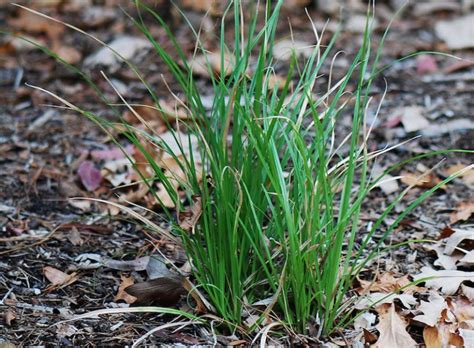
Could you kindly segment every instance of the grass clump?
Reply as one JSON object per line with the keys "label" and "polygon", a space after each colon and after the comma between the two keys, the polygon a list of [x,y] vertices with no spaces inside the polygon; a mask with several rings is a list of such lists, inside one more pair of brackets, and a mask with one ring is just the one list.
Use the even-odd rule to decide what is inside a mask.
{"label": "grass clump", "polygon": [[[181,239],[199,289],[204,292],[217,314],[232,327],[240,327],[250,331],[275,320],[291,332],[308,333],[311,327],[317,327],[324,336],[348,324],[352,318],[352,300],[348,293],[354,279],[369,261],[377,255],[385,238],[405,216],[430,194],[453,177],[448,178],[418,198],[375,241],[371,238],[405,192],[393,200],[365,234],[360,234],[361,205],[383,175],[376,178],[370,177],[370,162],[387,150],[368,153],[367,141],[370,131],[365,124],[365,116],[369,106],[371,85],[378,72],[378,62],[383,41],[375,53],[372,48],[371,13],[368,18],[361,45],[345,75],[322,95],[315,95],[313,90],[324,63],[330,57],[337,35],[323,48],[321,36],[316,33],[317,42],[310,57],[300,63],[293,55],[286,80],[279,86],[272,86],[270,82],[274,73],[272,52],[282,0],[274,4],[270,1],[244,26],[242,1],[232,1],[224,16],[234,16],[234,40],[229,46],[224,39],[225,21],[221,22],[220,45],[220,66],[232,66],[216,73],[208,58],[207,63],[214,97],[210,111],[206,110],[187,57],[162,19],[150,8],[136,1],[140,13],[148,13],[164,26],[175,49],[172,54],[156,41],[140,16],[133,21],[149,40],[178,83],[185,97],[182,101],[193,120],[185,126],[187,140],[172,123],[168,125],[177,147],[172,147],[151,129],[145,132],[126,124],[124,133],[145,157],[153,171],[152,175],[141,173],[143,179],[158,200],[155,183],[160,181],[179,212],[186,209],[185,202],[199,202],[197,224],[185,229],[169,209],[163,209],[174,227],[172,233]],[[352,130],[341,144],[335,144],[335,128],[342,114],[352,113]],[[174,175],[157,162],[153,149],[164,152],[178,164],[181,175]],[[113,125],[93,114],[68,104],[107,129]],[[159,109],[160,104],[157,96],[137,69],[127,62],[144,83]],[[188,199],[181,199],[176,190],[176,180],[185,192]],[[196,53],[209,57],[198,41]],[[258,319],[250,324],[244,320],[250,315],[257,315]],[[257,30],[259,15],[264,17],[264,26]],[[191,137],[197,137],[197,150],[192,145]],[[357,86],[349,91],[349,84]],[[134,112],[133,107],[123,101]]]}

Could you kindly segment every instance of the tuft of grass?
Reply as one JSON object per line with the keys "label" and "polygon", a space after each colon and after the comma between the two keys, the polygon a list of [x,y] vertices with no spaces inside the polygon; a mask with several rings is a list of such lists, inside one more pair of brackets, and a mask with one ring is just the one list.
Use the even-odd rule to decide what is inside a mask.
{"label": "tuft of grass", "polygon": [[[138,129],[120,121],[122,133],[142,153],[152,171],[152,175],[139,171],[144,183],[161,204],[155,185],[160,182],[180,213],[191,201],[200,201],[198,222],[190,229],[182,227],[171,210],[162,208],[172,227],[172,232],[158,231],[168,238],[180,238],[189,259],[198,288],[204,292],[217,315],[232,328],[253,331],[275,321],[291,332],[306,333],[313,326],[325,336],[353,321],[353,297],[349,292],[354,279],[381,250],[384,240],[404,217],[437,189],[461,173],[452,175],[414,200],[376,240],[372,238],[407,191],[403,192],[385,209],[367,232],[361,233],[361,210],[367,197],[384,175],[406,163],[396,164],[378,177],[370,177],[371,163],[388,150],[369,152],[366,144],[371,130],[366,127],[365,116],[370,104],[371,84],[380,72],[379,61],[386,32],[374,53],[372,46],[372,13],[368,10],[366,27],[361,44],[344,76],[321,95],[315,95],[313,90],[323,65],[329,58],[337,39],[337,33],[326,46],[322,45],[322,34],[315,31],[317,42],[311,56],[302,62],[293,55],[283,87],[271,87],[270,80],[274,74],[273,48],[282,0],[275,3],[268,1],[262,9],[255,4],[255,14],[248,24],[244,22],[242,1],[232,1],[221,21],[219,43],[221,66],[231,63],[231,69],[222,69],[217,74],[207,59],[213,98],[211,111],[206,110],[186,55],[161,17],[150,8],[136,0],[139,17],[132,21],[150,42],[179,85],[184,98],[180,102],[192,116],[191,123],[167,123],[176,146],[171,146],[150,128]],[[153,16],[165,29],[175,51],[170,54],[153,36],[140,16],[144,13]],[[339,145],[335,147],[335,128],[344,112],[352,114],[352,130]],[[70,108],[88,117],[112,134],[117,125],[53,95]],[[164,152],[177,163],[179,174],[165,169],[154,152]],[[42,49],[82,76],[96,89],[107,105],[111,105],[91,79],[46,48]],[[161,109],[157,95],[136,67],[125,61],[145,85],[157,108]],[[231,44],[225,43],[225,17],[233,17],[234,36]],[[197,39],[196,53],[209,57],[195,32]],[[182,199],[176,189],[176,181],[185,193],[187,199]],[[124,105],[140,119],[140,115],[122,98]],[[245,321],[250,315],[259,317],[250,323]],[[264,23],[260,30],[258,21],[263,17]],[[197,149],[192,145],[197,138]]]}

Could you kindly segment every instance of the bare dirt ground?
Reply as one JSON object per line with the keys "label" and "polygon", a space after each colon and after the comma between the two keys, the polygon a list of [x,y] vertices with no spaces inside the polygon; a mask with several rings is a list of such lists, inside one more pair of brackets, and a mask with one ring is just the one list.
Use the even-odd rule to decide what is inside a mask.
{"label": "bare dirt ground", "polygon": [[[146,313],[113,315],[69,321],[73,316],[105,308],[127,308],[129,300],[123,290],[124,286],[145,280],[155,268],[146,257],[164,255],[180,267],[186,261],[179,246],[155,237],[128,216],[104,205],[85,201],[67,201],[71,197],[92,197],[113,200],[128,192],[120,186],[126,182],[123,157],[110,140],[95,124],[70,110],[49,107],[58,102],[28,85],[41,86],[112,121],[114,114],[100,103],[96,94],[76,75],[34,47],[11,36],[0,36],[0,314],[0,347],[27,346],[123,346],[131,344],[151,330],[174,321],[174,316]],[[460,1],[438,3],[426,1],[413,3],[395,20],[385,46],[382,62],[387,63],[415,51],[442,51],[461,58],[422,55],[395,63],[377,80],[371,112],[373,116],[386,88],[386,94],[369,143],[374,150],[417,137],[387,154],[378,164],[379,169],[426,151],[474,148],[474,34],[462,41],[467,27],[473,32],[473,15]],[[439,249],[429,251],[424,243],[412,243],[387,251],[364,274],[367,280],[377,278],[378,289],[362,282],[358,286],[370,293],[393,291],[405,280],[420,273],[424,267],[462,273],[458,287],[451,292],[444,291],[441,285],[406,294],[416,301],[407,305],[402,298],[392,299],[383,309],[372,311],[373,321],[322,341],[285,338],[285,343],[349,345],[357,342],[367,345],[379,342],[383,333],[384,311],[393,310],[403,323],[399,335],[409,335],[417,344],[426,344],[427,327],[458,344],[460,336],[467,347],[474,334],[472,307],[464,312],[463,320],[472,324],[463,327],[459,312],[447,305],[457,318],[446,334],[446,314],[431,314],[431,325],[417,316],[424,313],[421,300],[431,302],[436,295],[461,309],[474,299],[472,261],[458,261],[465,255],[472,255],[474,201],[473,196],[474,177],[472,169],[438,191],[401,223],[388,242],[395,243],[416,239],[439,240]],[[112,101],[119,102],[117,96],[100,74],[103,69],[131,102],[144,104],[151,103],[139,80],[119,63],[92,62],[91,57],[100,50],[100,45],[84,35],[0,1],[0,27],[40,42],[91,75]],[[29,6],[81,28],[106,42],[140,35],[124,11],[136,16],[136,10],[125,1],[31,1]],[[472,155],[457,153],[436,156],[410,164],[395,174],[404,176],[374,192],[364,211],[365,222],[370,225],[398,194],[410,184],[415,185],[396,209],[399,213],[414,199],[458,168],[474,163]],[[336,49],[344,51],[333,67],[334,79],[343,74],[360,41],[365,5],[355,6],[352,2],[341,12],[324,12],[314,4],[307,12],[319,29],[329,17],[328,38],[341,15],[345,23]],[[252,339],[193,325],[164,328],[145,339],[146,344],[250,344]],[[283,12],[278,38],[289,38],[289,21],[295,38],[311,45],[316,41],[303,6],[292,5]],[[161,78],[166,72],[151,50],[137,48],[132,57],[161,98],[173,102]],[[185,52],[192,54],[194,43],[190,30],[164,2],[149,2],[167,18]],[[204,17],[201,2],[197,1],[185,11],[192,23],[201,23],[211,51],[218,21],[215,17]],[[376,6],[377,36],[381,35],[396,10],[392,4],[382,2]],[[146,18],[152,33],[166,44],[162,29],[150,18]],[[349,114],[338,130],[344,136],[350,128]],[[144,195],[135,202],[159,211]],[[160,115],[148,114],[156,127],[163,126]],[[464,253],[459,258],[444,245],[453,245]],[[434,167],[433,171],[419,182],[412,178]],[[321,82],[328,82],[329,64],[323,68]],[[204,76],[198,81],[205,94],[209,87]],[[186,310],[186,299],[172,305]],[[283,74],[286,62],[276,63]],[[118,112],[127,117],[125,110],[119,107]]]}

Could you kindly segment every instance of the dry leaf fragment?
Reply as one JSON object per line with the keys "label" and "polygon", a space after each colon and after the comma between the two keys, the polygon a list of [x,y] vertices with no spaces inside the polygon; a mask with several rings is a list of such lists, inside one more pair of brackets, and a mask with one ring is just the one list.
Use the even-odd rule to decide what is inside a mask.
{"label": "dry leaf fragment", "polygon": [[[469,187],[474,189],[474,166],[469,169],[464,171],[463,172],[460,176],[460,177],[465,184]],[[460,171],[465,169],[467,166],[462,164],[459,164],[452,166],[447,169],[446,172],[448,175],[452,175]]]}
{"label": "dry leaf fragment", "polygon": [[285,0],[283,6],[284,6],[290,9],[294,9],[296,7],[303,7],[311,4],[312,0]]}
{"label": "dry leaf fragment", "polygon": [[49,280],[51,284],[47,287],[46,292],[56,287],[63,287],[71,284],[78,279],[76,272],[69,274],[65,273],[55,268],[46,265],[43,269],[44,276]]}
{"label": "dry leaf fragment", "polygon": [[454,233],[453,233],[448,237],[446,241],[446,245],[444,251],[445,254],[450,255],[455,251],[459,244],[465,240],[474,241],[474,229],[453,229]]}
{"label": "dry leaf fragment", "polygon": [[416,342],[411,337],[405,329],[407,325],[403,318],[395,311],[395,304],[385,304],[379,307],[378,306],[379,318],[379,322],[376,327],[380,334],[379,338],[373,346],[375,348],[408,348],[417,346]]}
{"label": "dry leaf fragment", "polygon": [[83,161],[80,165],[77,171],[83,185],[88,191],[94,191],[99,187],[102,180],[102,176],[99,170],[95,166],[93,162],[89,161]]}
{"label": "dry leaf fragment", "polygon": [[406,132],[413,132],[421,130],[429,126],[429,121],[423,116],[424,108],[417,106],[409,106],[403,108],[402,112],[401,121],[403,125]]}
{"label": "dry leaf fragment", "polygon": [[200,217],[202,212],[202,198],[198,196],[193,197],[193,205],[184,211],[179,213],[178,217],[179,225],[183,230],[188,232],[194,228]]}
{"label": "dry leaf fragment", "polygon": [[418,310],[424,314],[417,315],[412,319],[424,323],[429,326],[435,326],[441,318],[442,312],[444,309],[448,307],[443,297],[436,292],[435,291],[431,291],[429,296],[428,301],[421,301]]}
{"label": "dry leaf fragment", "polygon": [[45,33],[49,39],[53,40],[57,40],[61,36],[65,29],[63,25],[28,11],[22,10],[17,18],[11,19],[7,22],[11,26],[17,28],[22,31],[30,33],[37,34]]}
{"label": "dry leaf fragment", "polygon": [[474,13],[466,16],[457,18],[453,20],[439,21],[435,26],[435,32],[438,37],[445,41],[449,49],[461,49],[465,48],[474,47],[474,27],[472,23],[474,23]]}
{"label": "dry leaf fragment", "polygon": [[376,306],[381,306],[381,305],[393,303],[394,300],[397,299],[407,308],[411,308],[412,306],[417,304],[418,302],[415,297],[409,294],[384,293],[376,292],[378,293],[374,293],[368,294],[364,296],[355,304],[355,308],[361,310],[369,308]]}
{"label": "dry leaf fragment", "polygon": [[[105,47],[103,47],[96,52],[89,56],[84,61],[84,65],[93,67],[99,65],[108,67],[110,71],[114,72],[119,68],[123,60],[130,60],[136,57],[146,50],[151,48],[151,43],[147,40],[139,37],[125,36],[117,38],[111,42]],[[117,53],[121,56],[120,58]]]}
{"label": "dry leaf fragment", "polygon": [[453,270],[457,269],[456,263],[462,258],[462,254],[451,255],[445,255],[443,252],[444,248],[440,245],[438,244],[434,246],[431,246],[427,245],[426,248],[428,250],[437,252],[436,253],[438,258],[435,260],[434,264],[435,266],[439,266],[447,270]]}
{"label": "dry leaf fragment", "polygon": [[458,324],[451,319],[452,313],[447,309],[443,309],[440,321],[434,327],[426,326],[423,331],[424,342],[427,348],[449,347],[453,346],[457,348],[463,347],[463,340],[461,336],[457,333],[457,328]]}
{"label": "dry leaf fragment", "polygon": [[[401,182],[409,186],[415,186],[428,189],[434,187],[442,181],[433,173],[423,174],[419,175],[414,173],[408,172],[402,172],[400,176],[401,176]],[[443,188],[444,186],[440,187]]]}
{"label": "dry leaf fragment", "polygon": [[370,312],[365,312],[357,317],[354,321],[354,327],[356,330],[363,329],[372,329],[374,322],[375,324],[376,319],[376,315]]}
{"label": "dry leaf fragment", "polygon": [[188,64],[194,74],[199,75],[205,77],[209,77],[213,74],[219,74],[223,71],[225,76],[229,76],[232,72],[235,64],[235,58],[230,54],[225,52],[222,58],[222,53],[218,51],[209,53],[196,55],[188,62]]}
{"label": "dry leaf fragment", "polygon": [[13,321],[16,319],[16,313],[14,308],[10,307],[9,307],[4,314],[4,321],[6,326],[11,326]]}
{"label": "dry leaf fragment", "polygon": [[474,303],[474,288],[472,287],[470,287],[464,284],[461,284],[461,288],[463,295],[467,298],[472,302]]}
{"label": "dry leaf fragment", "polygon": [[420,292],[424,289],[415,285],[410,285],[411,281],[409,280],[408,275],[398,278],[395,277],[393,272],[387,272],[382,275],[378,277],[376,281],[369,281],[358,279],[360,287],[357,291],[360,295],[369,292],[382,292],[387,293],[397,292],[403,288],[403,292],[408,294],[412,294],[415,292]]}
{"label": "dry leaf fragment", "polygon": [[473,348],[474,346],[474,329],[468,329],[460,328],[459,331],[459,335],[462,337],[464,346],[466,348]]}
{"label": "dry leaf fragment", "polygon": [[461,266],[470,266],[474,265],[474,250],[471,250],[465,254],[461,259],[459,259],[458,265]]}
{"label": "dry leaf fragment", "polygon": [[474,200],[470,200],[472,201],[465,202],[461,202],[456,208],[456,210],[451,213],[450,218],[450,223],[453,224],[459,221],[467,221],[474,213]]}
{"label": "dry leaf fragment", "polygon": [[294,53],[298,57],[303,56],[301,57],[307,58],[311,56],[314,50],[314,45],[310,42],[298,40],[283,40],[276,43],[273,47],[272,53],[275,59],[280,60],[289,60]]}
{"label": "dry leaf fragment", "polygon": [[448,121],[442,124],[432,124],[419,132],[424,136],[438,136],[444,134],[461,131],[466,131],[474,128],[474,122],[469,119],[465,118],[461,119],[460,118]]}
{"label": "dry leaf fragment", "polygon": [[415,282],[424,278],[431,278],[424,281],[426,286],[430,288],[437,289],[441,288],[442,293],[449,295],[453,295],[458,289],[461,284],[465,281],[474,281],[474,273],[470,272],[451,270],[435,270],[430,267],[424,266],[419,274],[414,277]]}
{"label": "dry leaf fragment", "polygon": [[421,55],[416,57],[416,64],[417,72],[420,76],[421,75],[437,72],[439,68],[438,67],[435,57],[432,55]]}
{"label": "dry leaf fragment", "polygon": [[58,44],[54,45],[57,47],[53,47],[53,51],[61,58],[68,63],[72,65],[76,64],[80,62],[82,58],[82,55],[80,51],[79,51],[75,48],[70,46],[66,46],[58,43]]}
{"label": "dry leaf fragment", "polygon": [[[399,186],[397,180],[392,176],[388,174],[384,174],[377,183],[376,186],[381,188],[380,189],[387,195],[396,192],[399,190]],[[373,176],[376,178],[380,177],[383,174],[384,170],[381,166],[377,165],[375,165],[373,169]]]}
{"label": "dry leaf fragment", "polygon": [[121,275],[121,281],[116,295],[114,298],[114,302],[121,300],[125,301],[126,303],[131,304],[137,301],[137,298],[131,295],[125,291],[126,288],[134,284],[134,278],[132,277],[128,277],[124,275]]}
{"label": "dry leaf fragment", "polygon": [[164,119],[171,119],[186,120],[191,118],[190,114],[183,106],[179,106],[176,100],[170,102],[163,100],[159,100],[160,110],[159,110],[161,117]]}
{"label": "dry leaf fragment", "polygon": [[218,16],[223,14],[223,6],[227,2],[221,2],[217,0],[182,0],[181,4],[185,8],[191,9],[195,11],[201,12],[205,12],[210,14],[213,16]]}

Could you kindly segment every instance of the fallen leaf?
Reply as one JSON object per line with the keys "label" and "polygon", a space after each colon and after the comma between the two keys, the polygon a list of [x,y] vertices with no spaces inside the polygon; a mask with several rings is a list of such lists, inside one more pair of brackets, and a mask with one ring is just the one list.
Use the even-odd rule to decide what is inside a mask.
{"label": "fallen leaf", "polygon": [[115,187],[122,185],[129,185],[132,181],[134,174],[133,163],[130,161],[134,159],[122,158],[120,159],[110,160],[105,163],[104,164],[101,171],[101,176],[108,181]]}
{"label": "fallen leaf", "polygon": [[70,337],[77,333],[78,329],[77,327],[68,323],[59,323],[56,328],[56,336],[59,338]]}
{"label": "fallen leaf", "polygon": [[136,302],[137,298],[131,295],[125,291],[125,287],[126,288],[134,284],[134,278],[132,277],[128,277],[124,275],[121,275],[121,279],[117,294],[114,298],[114,302],[119,302],[117,301],[122,300],[129,304]]}
{"label": "fallen leaf", "polygon": [[217,0],[182,0],[181,4],[185,8],[191,9],[195,11],[208,13],[214,16],[218,16],[223,14],[223,3]]}
{"label": "fallen leaf", "polygon": [[118,146],[111,147],[101,150],[93,150],[89,153],[94,160],[98,160],[111,161],[126,158],[125,154],[132,156],[135,152],[135,147],[132,145],[128,145],[123,148],[119,148]]}
{"label": "fallen leaf", "polygon": [[417,174],[410,172],[407,171],[400,173],[401,178],[401,182],[408,186],[414,186],[429,189],[434,187],[441,182],[441,179],[437,177],[437,175],[432,172],[425,174]]}
{"label": "fallen leaf", "polygon": [[76,64],[80,62],[82,58],[82,55],[80,51],[73,47],[60,44],[56,44],[54,48],[53,49],[54,53],[56,54],[66,62],[72,65]]}
{"label": "fallen leaf", "polygon": [[201,215],[202,211],[202,199],[198,196],[193,196],[193,204],[189,208],[182,212],[178,213],[178,219],[179,225],[183,230],[188,232],[193,230]]}
{"label": "fallen leaf", "polygon": [[287,7],[288,8],[293,9],[296,7],[303,7],[308,5],[311,4],[312,0],[285,0],[283,4],[283,6]]}
{"label": "fallen leaf", "polygon": [[193,310],[197,313],[205,313],[209,310],[215,311],[215,310],[212,306],[198,289],[198,288],[193,285],[187,278],[183,278],[183,285],[185,289],[195,301],[196,302],[196,306]]}
{"label": "fallen leaf", "polygon": [[438,72],[438,66],[435,57],[432,55],[418,55],[416,59],[416,64],[417,74],[422,75]]}
{"label": "fallen leaf", "polygon": [[93,162],[89,161],[83,161],[80,165],[77,172],[79,176],[84,187],[89,191],[93,191],[97,189],[100,185],[102,178],[100,171],[96,168]]}
{"label": "fallen leaf", "polygon": [[34,34],[39,34],[43,33],[47,35],[50,40],[56,40],[63,34],[65,27],[61,24],[50,20],[28,11],[22,10],[16,18],[8,20],[9,25],[22,31]]}
{"label": "fallen leaf", "polygon": [[455,211],[453,211],[450,215],[450,223],[452,224],[456,223],[460,221],[467,221],[474,213],[474,200],[473,200],[466,202],[462,202],[457,206]]}
{"label": "fallen leaf", "polygon": [[423,336],[424,342],[427,348],[450,347],[463,348],[463,341],[461,337],[450,331],[450,325],[443,324],[436,327],[432,327],[426,326],[423,331]]}
{"label": "fallen leaf", "polygon": [[272,54],[274,58],[278,60],[290,60],[290,59],[294,53],[298,57],[302,57],[306,58],[310,57],[313,53],[314,49],[314,45],[310,42],[298,40],[282,40],[278,42],[273,46]]}
{"label": "fallen leaf", "polygon": [[440,124],[432,124],[419,132],[424,136],[437,136],[458,131],[465,131],[474,129],[474,122],[469,119],[463,118],[465,119],[457,119],[453,120]]}
{"label": "fallen leaf", "polygon": [[474,347],[474,329],[466,329],[460,328],[459,331],[459,335],[462,337],[464,346],[466,348],[470,348]]}
{"label": "fallen leaf", "polygon": [[[470,169],[463,172],[464,173],[460,175],[460,177],[465,184],[469,187],[473,189],[474,189],[474,167]],[[448,175],[451,175],[456,173],[466,168],[466,166],[462,164],[458,164],[448,168],[446,171]]]}
{"label": "fallen leaf", "polygon": [[420,301],[420,304],[417,310],[423,313],[414,317],[413,320],[421,322],[429,326],[434,327],[438,322],[441,318],[442,312],[444,309],[448,307],[443,297],[436,292],[435,291],[431,291],[429,296],[428,301]]}
{"label": "fallen leaf", "polygon": [[150,257],[149,260],[148,264],[146,266],[146,271],[149,278],[150,279],[155,279],[165,277],[169,277],[174,275],[174,273],[169,270],[164,261],[156,257]]}
{"label": "fallen leaf", "polygon": [[441,288],[441,292],[447,295],[453,295],[458,289],[461,284],[465,281],[474,281],[474,274],[471,272],[460,271],[454,270],[435,270],[430,267],[426,266],[421,269],[421,273],[415,276],[414,277],[415,282],[424,278],[432,278],[424,281],[426,287],[430,288],[437,289]]}
{"label": "fallen leaf", "polygon": [[418,302],[415,297],[409,294],[384,293],[376,292],[378,293],[372,293],[361,297],[356,303],[354,308],[361,310],[367,309],[376,306],[393,303],[394,300],[397,299],[407,308],[411,308],[412,306],[417,304]]}
{"label": "fallen leaf", "polygon": [[426,249],[430,251],[435,251],[437,255],[437,260],[435,260],[434,264],[435,266],[439,266],[445,269],[446,270],[453,270],[457,269],[456,263],[464,256],[462,254],[450,255],[445,255],[444,252],[444,248],[439,244],[433,246],[429,245],[426,246]]}
{"label": "fallen leaf", "polygon": [[135,284],[127,287],[125,291],[129,294],[137,298],[135,303],[139,305],[150,305],[152,304],[162,306],[173,306],[179,301],[181,297],[187,293],[183,285],[183,278],[179,276],[175,276],[173,277],[163,277]]}
{"label": "fallen leaf", "polygon": [[[392,176],[388,174],[386,174],[382,177],[381,177],[376,186],[380,188],[386,195],[396,192],[399,190],[399,186],[397,180]],[[373,167],[373,175],[376,179],[377,178],[382,175],[384,171],[382,167],[381,167],[377,165]]]}
{"label": "fallen leaf", "polygon": [[401,289],[404,288],[402,292],[412,294],[415,292],[422,292],[424,288],[418,287],[415,285],[410,285],[412,282],[408,279],[408,275],[398,278],[396,278],[392,272],[387,272],[377,277],[377,281],[369,281],[358,279],[360,286],[356,291],[360,294],[364,294],[368,292],[383,292],[387,293],[397,292]]}
{"label": "fallen leaf", "polygon": [[433,14],[435,12],[446,11],[461,12],[461,4],[456,2],[450,1],[436,0],[438,1],[422,2],[418,2],[413,4],[413,15],[418,18],[421,16],[425,16]]}
{"label": "fallen leaf", "polygon": [[[116,17],[116,13],[115,9],[102,6],[94,6],[92,4],[84,6],[86,8],[80,9],[73,9],[79,12],[81,17],[82,23],[89,28],[95,28],[106,24],[112,21]],[[82,0],[78,3],[83,5],[86,1]]]}
{"label": "fallen leaf", "polygon": [[6,326],[11,326],[13,321],[16,319],[16,313],[14,308],[10,307],[4,312],[4,319],[3,317]]}
{"label": "fallen leaf", "polygon": [[[450,255],[454,252],[459,245],[464,241],[474,241],[474,229],[453,229],[454,233],[453,233],[446,239],[446,243],[444,251],[445,254]],[[474,242],[470,242],[470,250],[474,246]]]}
{"label": "fallen leaf", "polygon": [[[278,76],[280,75],[270,74],[265,82],[268,83],[268,88],[269,90],[273,90],[276,88],[281,91],[285,86],[286,82],[286,77]],[[289,85],[290,89],[291,89],[293,85],[291,81]]]}
{"label": "fallen leaf", "polygon": [[365,329],[372,329],[374,323],[375,323],[376,319],[376,315],[370,312],[365,312],[360,315],[354,320],[354,327],[356,330]]}
{"label": "fallen leaf", "polygon": [[381,333],[377,341],[373,346],[379,348],[387,348],[391,347],[408,348],[417,346],[416,342],[411,337],[405,329],[407,325],[403,318],[395,312],[395,304],[386,304],[378,307],[379,317],[379,322],[376,326],[377,330]]}
{"label": "fallen leaf", "polygon": [[[423,332],[424,342],[427,347],[446,347],[450,346],[461,347],[470,347],[469,342],[461,334],[461,330],[466,329],[471,331],[474,327],[474,308],[471,301],[465,298],[461,297],[452,298],[448,297],[444,301],[444,308],[441,308],[441,297],[437,295],[440,298],[435,301],[439,303],[434,305],[435,308],[428,306],[424,307],[424,312],[432,313],[429,321],[424,323],[429,325],[425,327]],[[433,324],[435,316],[439,319]],[[420,319],[415,316],[414,320]]]}
{"label": "fallen leaf", "polygon": [[[367,16],[362,14],[354,14],[350,16],[345,24],[345,28],[351,32],[356,33],[360,33],[361,35],[365,31],[367,23]],[[371,21],[370,19],[369,27],[376,28],[378,24],[378,22],[375,18],[371,17],[370,16]]]}
{"label": "fallen leaf", "polygon": [[231,55],[227,53],[224,53],[222,58],[222,53],[217,51],[208,53],[195,55],[188,63],[189,66],[194,74],[199,75],[205,77],[209,77],[213,74],[219,74],[223,72],[225,76],[229,76],[232,72],[235,64],[235,58]]}
{"label": "fallen leaf", "polygon": [[461,284],[461,288],[463,295],[467,298],[472,302],[474,303],[474,288],[472,287],[470,287],[464,284]]}
{"label": "fallen leaf", "polygon": [[[139,37],[127,36],[123,36],[118,38],[117,38],[111,42],[105,47],[103,47],[85,59],[84,64],[91,67],[98,66],[104,66],[109,68],[109,71],[113,72],[119,69],[123,60],[130,60],[142,54],[146,50],[152,47],[150,42],[147,40]],[[120,58],[117,53],[121,56]]]}
{"label": "fallen leaf", "polygon": [[78,279],[77,275],[78,274],[74,272],[70,274],[65,273],[55,268],[46,265],[43,269],[44,276],[48,279],[51,284],[46,288],[46,291],[52,290],[54,288],[59,287],[63,287],[69,285],[73,283]]}
{"label": "fallen leaf", "polygon": [[474,250],[471,250],[468,252],[459,260],[458,265],[461,266],[467,266],[472,267],[474,264]]}
{"label": "fallen leaf", "polygon": [[423,116],[424,108],[419,106],[409,106],[403,108],[401,114],[401,121],[403,125],[406,132],[413,132],[421,130],[429,126],[430,124],[428,120]]}
{"label": "fallen leaf", "polygon": [[143,257],[137,259],[124,261],[109,259],[104,260],[100,259],[100,262],[106,267],[117,270],[126,271],[141,271],[145,270],[149,262],[150,258],[151,257],[147,256]]}
{"label": "fallen leaf", "polygon": [[471,24],[474,23],[474,14],[470,14],[463,17],[459,17],[453,20],[440,21],[436,23],[435,28],[435,32],[437,36],[441,39],[445,41],[449,49],[461,49],[474,47],[474,26]]}

